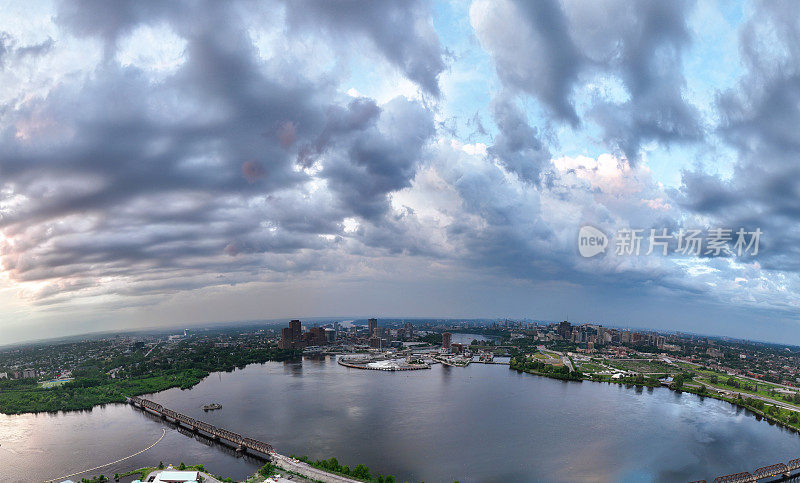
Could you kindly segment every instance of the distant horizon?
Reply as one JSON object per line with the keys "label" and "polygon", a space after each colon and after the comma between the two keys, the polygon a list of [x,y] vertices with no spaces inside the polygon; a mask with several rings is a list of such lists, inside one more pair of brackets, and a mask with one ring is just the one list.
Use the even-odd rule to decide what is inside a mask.
{"label": "distant horizon", "polygon": [[291,320],[301,320],[304,326],[306,321],[365,321],[373,317],[379,320],[414,321],[447,321],[458,322],[484,321],[486,326],[490,322],[499,322],[506,320],[513,322],[532,322],[546,325],[555,324],[565,320],[574,325],[588,324],[623,330],[660,333],[661,334],[678,333],[715,339],[722,339],[800,348],[799,344],[732,336],[721,334],[695,332],[688,330],[677,330],[662,328],[652,328],[587,321],[578,322],[566,319],[556,320],[527,317],[523,318],[494,318],[478,317],[474,318],[454,317],[408,317],[392,316],[380,317],[368,315],[369,316],[346,316],[328,317],[324,316],[310,317],[292,317],[269,319],[260,319],[236,321],[220,321],[197,324],[182,324],[171,326],[154,326],[147,328],[132,328],[125,330],[113,330],[78,333],[41,339],[32,339],[8,343],[0,346],[0,350],[21,346],[48,344],[69,343],[71,339],[92,338],[100,339],[108,336],[134,334],[164,334],[176,331],[197,329],[208,330],[230,328],[251,328],[263,324],[265,328],[277,328]]}

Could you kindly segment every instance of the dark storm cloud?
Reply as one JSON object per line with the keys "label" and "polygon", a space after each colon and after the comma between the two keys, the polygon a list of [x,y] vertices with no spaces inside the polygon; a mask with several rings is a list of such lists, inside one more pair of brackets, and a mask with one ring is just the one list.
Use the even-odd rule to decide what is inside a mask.
{"label": "dark storm cloud", "polygon": [[[384,106],[380,116],[369,129],[353,129],[350,138],[342,138],[346,143],[343,149],[334,148],[328,152],[329,160],[322,172],[330,187],[344,203],[346,210],[351,211],[366,219],[373,219],[383,215],[390,209],[387,194],[409,186],[426,144],[434,132],[433,120],[429,112],[416,103],[399,97]],[[356,113],[355,118],[368,118]],[[356,104],[351,102],[350,111]]]}
{"label": "dark storm cloud", "polygon": [[[337,267],[326,254],[338,250],[344,217],[362,216],[377,220],[388,210],[388,193],[408,186],[433,129],[432,113],[415,102],[397,99],[380,108],[366,97],[353,100],[339,94],[328,76],[306,77],[292,51],[262,60],[250,38],[240,10],[221,3],[84,2],[63,3],[57,20],[72,33],[104,40],[106,59],[85,79],[64,81],[47,94],[16,107],[2,106],[7,113],[0,136],[0,227],[7,238],[0,247],[3,267],[15,281],[51,281],[33,296],[43,298],[74,291],[90,294],[142,294],[258,280],[262,271],[291,272]],[[140,25],[166,22],[185,42],[181,65],[164,77],[155,81],[146,70],[113,61],[118,42]],[[410,67],[414,47],[398,46]],[[322,189],[309,189],[312,183],[322,184]]]}
{"label": "dark storm cloud", "polygon": [[731,207],[741,200],[731,188],[730,184],[722,180],[718,176],[696,171],[685,171],[682,176],[682,190],[674,193],[675,198],[686,208],[694,212],[706,214],[714,214]]}
{"label": "dark storm cloud", "polygon": [[134,0],[105,1],[101,0],[60,1],[56,20],[59,24],[67,28],[74,34],[80,36],[101,38],[105,44],[105,54],[108,59],[113,55],[119,40],[140,25],[159,22],[163,20],[178,21],[182,19],[187,22],[193,17],[198,18],[197,14],[203,11],[214,12],[222,12],[214,7],[214,2],[199,0],[193,3],[181,0],[166,2],[145,2]]}
{"label": "dark storm cloud", "polygon": [[634,3],[625,1],[588,2],[547,0],[538,2],[514,1],[499,5],[483,2],[484,9],[473,8],[473,20],[481,40],[493,57],[498,75],[507,87],[535,96],[557,118],[575,127],[581,124],[574,97],[576,91],[591,82],[617,80],[624,86],[626,101],[599,96],[587,106],[587,115],[603,129],[605,142],[620,150],[632,161],[636,161],[642,143],[652,140],[663,142],[698,140],[703,135],[698,113],[682,96],[683,79],[681,57],[690,40],[686,23],[691,3],[682,1],[670,2],[651,1]]}
{"label": "dark storm cloud", "polygon": [[529,125],[524,113],[519,109],[514,100],[506,96],[500,96],[492,102],[492,114],[499,131],[488,151],[490,155],[497,158],[505,168],[514,173],[527,183],[538,184],[540,172],[550,163],[550,152],[540,139],[538,131]]}
{"label": "dark storm cloud", "polygon": [[409,78],[417,83],[426,91],[436,97],[440,95],[438,77],[445,68],[445,51],[440,44],[431,20],[427,2],[415,0],[378,0],[366,2],[354,0],[332,2],[324,0],[289,0],[285,2],[289,24],[315,33],[321,27],[338,40],[346,40],[351,48],[358,48],[357,43],[362,39],[366,39]]}

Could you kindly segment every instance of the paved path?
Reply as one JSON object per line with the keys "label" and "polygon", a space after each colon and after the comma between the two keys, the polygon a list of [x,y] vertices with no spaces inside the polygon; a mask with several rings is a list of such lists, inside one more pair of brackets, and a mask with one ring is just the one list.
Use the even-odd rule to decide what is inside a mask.
{"label": "paved path", "polygon": [[305,476],[311,479],[328,483],[363,483],[363,482],[327,472],[313,467],[307,464],[277,453],[270,453],[274,463],[286,470],[294,472]]}

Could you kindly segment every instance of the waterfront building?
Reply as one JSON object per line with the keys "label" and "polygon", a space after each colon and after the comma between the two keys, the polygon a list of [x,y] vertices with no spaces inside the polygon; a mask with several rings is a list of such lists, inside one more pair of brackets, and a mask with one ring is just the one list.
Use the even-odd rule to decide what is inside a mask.
{"label": "waterfront building", "polygon": [[442,335],[442,347],[447,350],[451,350],[451,344],[452,334],[449,332],[444,332]]}
{"label": "waterfront building", "polygon": [[[154,483],[194,483],[201,480],[199,471],[183,471],[163,470],[155,476]],[[138,482],[140,480],[135,480],[134,483]]]}
{"label": "waterfront building", "polygon": [[291,330],[292,340],[296,341],[300,339],[302,332],[302,325],[300,320],[290,320],[289,327]]}
{"label": "waterfront building", "polygon": [[319,327],[313,327],[301,337],[305,347],[309,345],[314,346],[318,346],[325,345],[329,342],[326,333],[326,329]]}
{"label": "waterfront building", "polygon": [[280,349],[290,349],[301,348],[305,346],[302,337],[302,326],[300,320],[291,320],[288,327],[282,329],[281,334],[281,339],[278,345]]}

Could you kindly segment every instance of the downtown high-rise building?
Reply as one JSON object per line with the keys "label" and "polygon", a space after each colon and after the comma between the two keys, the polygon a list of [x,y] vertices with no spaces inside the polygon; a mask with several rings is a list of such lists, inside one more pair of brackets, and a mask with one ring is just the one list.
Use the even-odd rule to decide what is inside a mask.
{"label": "downtown high-rise building", "polygon": [[369,319],[368,320],[368,336],[371,337],[376,336],[376,330],[378,326],[378,322],[376,318],[371,318]]}
{"label": "downtown high-rise building", "polygon": [[291,320],[288,327],[282,329],[281,334],[281,340],[279,343],[279,348],[284,349],[300,348],[303,347],[302,338],[302,324],[300,320]]}
{"label": "downtown high-rise building", "polygon": [[448,350],[450,350],[451,346],[452,334],[449,332],[444,332],[442,335],[442,347]]}

